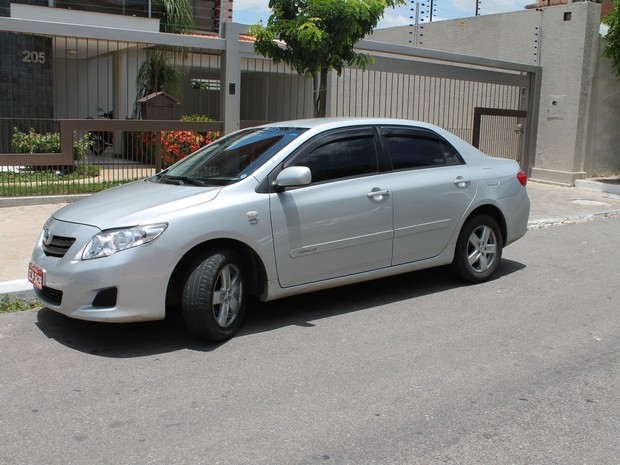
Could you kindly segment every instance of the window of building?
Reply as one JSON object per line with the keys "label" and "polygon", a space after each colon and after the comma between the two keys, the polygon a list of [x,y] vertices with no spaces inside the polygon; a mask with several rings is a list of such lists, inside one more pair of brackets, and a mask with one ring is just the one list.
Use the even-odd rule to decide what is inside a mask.
{"label": "window of building", "polygon": [[214,79],[191,78],[191,82],[192,88],[196,89],[205,90],[220,91],[220,80]]}
{"label": "window of building", "polygon": [[61,8],[100,13],[115,14],[129,16],[148,17],[148,0],[107,0],[95,2],[86,2],[82,0],[55,0],[54,7]]}

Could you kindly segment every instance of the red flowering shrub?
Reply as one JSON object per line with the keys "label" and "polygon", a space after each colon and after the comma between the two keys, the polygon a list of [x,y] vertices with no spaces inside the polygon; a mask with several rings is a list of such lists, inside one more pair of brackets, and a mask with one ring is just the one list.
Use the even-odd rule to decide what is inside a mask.
{"label": "red flowering shrub", "polygon": [[[188,131],[165,131],[161,133],[161,154],[162,168],[166,168],[187,156],[201,147],[210,143],[220,137],[220,132],[215,132],[199,133]],[[157,133],[145,133],[145,146],[155,147]]]}

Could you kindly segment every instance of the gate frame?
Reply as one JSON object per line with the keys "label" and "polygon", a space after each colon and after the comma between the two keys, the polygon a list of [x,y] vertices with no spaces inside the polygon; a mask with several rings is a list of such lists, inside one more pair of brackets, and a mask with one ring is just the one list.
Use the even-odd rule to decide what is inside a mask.
{"label": "gate frame", "polygon": [[[477,107],[474,109],[473,124],[472,145],[479,149],[480,143],[481,122],[483,116],[499,116],[524,118],[527,126],[528,116],[528,112],[524,110],[506,110],[494,108]],[[523,171],[528,173],[530,166],[528,157],[525,156],[525,149],[524,147],[519,155],[520,159],[519,162]]]}

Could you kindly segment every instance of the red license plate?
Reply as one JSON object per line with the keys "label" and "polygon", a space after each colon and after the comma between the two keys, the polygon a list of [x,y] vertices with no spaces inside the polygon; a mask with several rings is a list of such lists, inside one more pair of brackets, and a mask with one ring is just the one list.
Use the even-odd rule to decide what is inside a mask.
{"label": "red license plate", "polygon": [[28,280],[37,288],[41,290],[43,286],[44,274],[44,270],[30,262],[28,270]]}

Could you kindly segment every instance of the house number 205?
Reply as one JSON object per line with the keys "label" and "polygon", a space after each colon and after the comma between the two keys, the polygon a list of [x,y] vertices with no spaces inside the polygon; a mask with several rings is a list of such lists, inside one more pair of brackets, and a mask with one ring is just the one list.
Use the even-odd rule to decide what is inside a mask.
{"label": "house number 205", "polygon": [[35,63],[44,64],[46,61],[45,52],[33,51],[24,50],[22,53],[22,61],[25,63]]}

